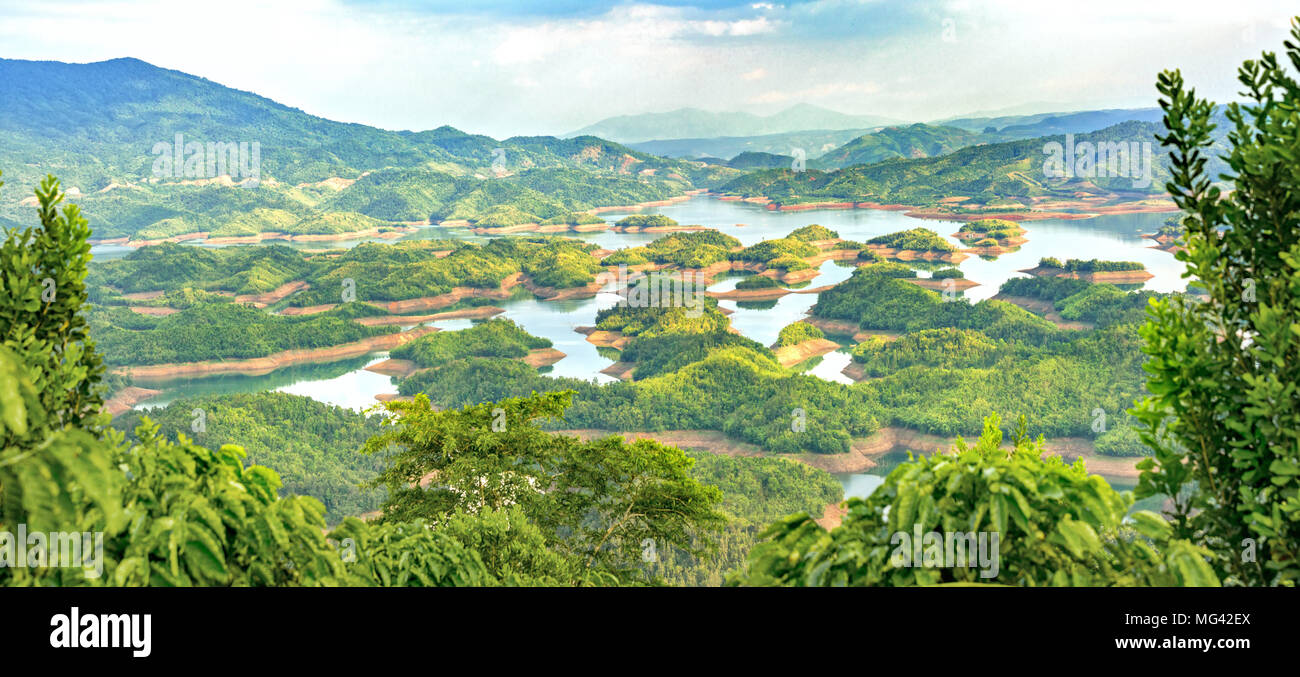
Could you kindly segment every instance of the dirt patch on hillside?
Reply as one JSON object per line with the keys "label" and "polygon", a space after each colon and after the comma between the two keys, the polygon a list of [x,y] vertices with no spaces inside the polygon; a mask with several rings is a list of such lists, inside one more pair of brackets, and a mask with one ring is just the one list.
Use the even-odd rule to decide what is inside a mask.
{"label": "dirt patch on hillside", "polygon": [[366,371],[399,378],[405,378],[420,368],[414,361],[403,359],[394,359],[390,358],[365,367]]}
{"label": "dirt patch on hillside", "polygon": [[835,351],[840,347],[839,343],[823,338],[805,340],[795,345],[775,348],[774,353],[779,363],[785,367],[790,367],[810,359]]}
{"label": "dirt patch on hillside", "polygon": [[950,290],[955,292],[962,291],[981,285],[977,283],[964,278],[952,278],[941,280],[937,280],[929,278],[902,278],[906,281],[920,287],[941,292]]}
{"label": "dirt patch on hillside", "polygon": [[624,335],[618,331],[599,330],[594,327],[576,327],[575,331],[587,336],[586,341],[598,347],[607,347],[622,350],[632,338]]}
{"label": "dirt patch on hillside", "polygon": [[115,417],[129,410],[139,403],[162,393],[163,391],[133,386],[128,386],[116,392],[104,403],[103,410]]}
{"label": "dirt patch on hillside", "polygon": [[566,354],[554,348],[543,348],[532,350],[520,360],[534,368],[538,368],[555,364],[566,357]]}
{"label": "dirt patch on hillside", "polygon": [[181,312],[177,309],[168,307],[128,306],[128,309],[139,314],[153,316],[165,316]]}
{"label": "dirt patch on hillside", "polygon": [[633,380],[634,371],[636,364],[632,362],[617,361],[601,370],[600,373],[625,381]]}
{"label": "dirt patch on hillside", "polygon": [[822,517],[814,520],[821,527],[829,531],[841,525],[844,518],[848,513],[848,507],[842,503],[830,503],[825,506]]}
{"label": "dirt patch on hillside", "polygon": [[425,315],[389,315],[357,318],[356,321],[360,324],[368,326],[393,325],[411,325],[434,321],[457,319],[485,319],[506,312],[501,308],[490,305],[472,308]]}

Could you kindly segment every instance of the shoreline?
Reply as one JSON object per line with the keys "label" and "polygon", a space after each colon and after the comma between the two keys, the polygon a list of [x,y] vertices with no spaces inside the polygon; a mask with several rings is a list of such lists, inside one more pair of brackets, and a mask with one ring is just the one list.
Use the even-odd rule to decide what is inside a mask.
{"label": "shoreline", "polygon": [[[414,361],[409,359],[390,358],[367,366],[363,370],[400,379],[408,378],[413,375],[437,367],[423,367]],[[515,358],[534,368],[539,368],[552,365],[568,356],[564,353],[554,348],[539,348],[531,350],[524,356]]]}
{"label": "shoreline", "polygon": [[162,244],[201,241],[206,244],[220,245],[235,244],[257,244],[269,240],[280,240],[298,242],[325,242],[339,240],[347,240],[366,237],[377,237],[385,239],[395,239],[419,229],[405,224],[394,224],[358,231],[352,231],[341,233],[315,233],[293,234],[275,231],[268,231],[251,235],[210,237],[210,231],[199,231],[162,238],[143,240],[132,240],[130,236],[98,240],[92,239],[87,242],[92,245],[119,245],[137,248]]}
{"label": "shoreline", "polygon": [[424,315],[390,315],[355,318],[357,323],[367,326],[398,325],[410,325],[421,324],[425,322],[455,319],[486,319],[504,313],[504,309],[493,306],[482,306],[474,308]]}
{"label": "shoreline", "polygon": [[[1018,222],[1055,219],[1070,220],[1086,219],[1104,215],[1175,212],[1180,210],[1172,201],[1153,197],[1107,205],[1100,205],[1084,199],[1044,201],[1034,205],[1049,208],[1000,211],[995,207],[979,213],[946,211],[938,207],[867,201],[829,200],[816,202],[783,204],[765,196],[746,197],[711,192],[706,194],[722,201],[738,201],[761,205],[770,211],[794,212],[804,211],[858,209],[872,209],[884,211],[900,211],[909,217],[928,220],[971,221],[990,219],[1000,219]],[[954,204],[968,198],[963,196],[952,196],[943,199]],[[1052,211],[1071,209],[1088,211]]]}
{"label": "shoreline", "polygon": [[103,411],[108,412],[112,418],[132,409],[137,404],[163,393],[163,390],[145,388],[134,386],[128,386],[116,392],[104,402]]}
{"label": "shoreline", "polygon": [[1083,280],[1091,283],[1106,282],[1124,284],[1130,284],[1143,283],[1156,277],[1144,268],[1139,270],[1076,272],[1070,272],[1064,269],[1039,266],[1033,268],[1015,271],[1037,277],[1052,277]]}
{"label": "shoreline", "polygon": [[[455,287],[449,292],[440,295],[387,302],[371,301],[364,301],[364,303],[386,310],[393,316],[416,311],[434,310],[452,305],[466,298],[479,297],[501,300],[508,299],[513,288],[521,284],[524,273],[517,272],[505,277],[496,288],[478,287]],[[340,304],[323,304],[314,306],[298,306],[285,308],[278,314],[293,316],[319,313],[333,309]]]}
{"label": "shoreline", "polygon": [[113,368],[113,372],[140,382],[163,382],[179,378],[195,377],[224,374],[240,374],[250,376],[263,375],[284,367],[300,364],[330,362],[363,356],[373,352],[388,350],[439,330],[431,327],[421,327],[408,331],[385,334],[326,348],[292,349],[257,358],[126,366]]}
{"label": "shoreline", "polygon": [[[444,294],[386,302],[380,301],[361,301],[365,304],[388,311],[388,315],[356,319],[360,324],[401,324],[407,322],[421,322],[433,319],[452,319],[457,317],[479,319],[502,313],[505,309],[489,306],[436,313],[420,320],[418,316],[407,316],[408,313],[446,308],[468,298],[484,298],[500,301],[509,299],[516,288],[521,287],[543,301],[594,297],[605,284],[603,276],[611,273],[597,274],[597,280],[582,286],[560,289],[537,285],[521,270],[503,278],[497,287],[456,287]],[[280,315],[293,316],[314,314],[332,310],[340,304],[331,303],[309,306],[290,306],[279,311]]]}
{"label": "shoreline", "polygon": [[803,362],[838,350],[842,346],[834,341],[824,338],[815,338],[806,340],[794,345],[772,348],[779,364],[784,367],[789,368]]}

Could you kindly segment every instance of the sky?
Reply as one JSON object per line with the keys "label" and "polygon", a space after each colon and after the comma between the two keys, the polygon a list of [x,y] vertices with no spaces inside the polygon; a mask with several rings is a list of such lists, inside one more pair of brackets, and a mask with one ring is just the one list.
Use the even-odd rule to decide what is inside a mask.
{"label": "sky", "polygon": [[128,56],[253,92],[326,118],[393,129],[429,129],[446,124],[499,138],[523,134],[563,134],[610,116],[672,110],[684,107],[769,114],[799,103],[911,121],[928,121],[980,111],[1040,112],[1155,105],[1154,80],[1161,69],[1179,66],[1199,92],[1221,101],[1235,97],[1235,66],[1265,50],[1281,51],[1295,0],[1090,0],[1084,3],[1043,0],[802,0],[767,2],[720,0],[656,0],[652,2],[510,1],[224,0],[206,3],[138,0],[0,0],[0,57],[85,62]]}

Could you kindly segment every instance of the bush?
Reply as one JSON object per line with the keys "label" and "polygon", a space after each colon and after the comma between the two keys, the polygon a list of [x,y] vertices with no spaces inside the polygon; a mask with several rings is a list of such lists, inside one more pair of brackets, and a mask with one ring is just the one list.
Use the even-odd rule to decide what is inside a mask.
{"label": "bush", "polygon": [[[1042,441],[1030,442],[1022,419],[1014,434],[1012,452],[999,448],[1003,437],[997,416],[990,416],[974,448],[959,439],[950,453],[911,458],[893,470],[870,497],[848,499],[848,514],[840,527],[829,533],[804,513],[774,523],[761,536],[768,540],[752,549],[745,569],[731,577],[729,585],[840,586],[914,586],[948,584],[998,584],[1024,586],[1215,586],[1219,581],[1205,559],[1205,551],[1184,540],[1172,539],[1170,524],[1158,515],[1141,510],[1125,521],[1133,497],[1116,492],[1100,476],[1088,475],[1081,461],[1067,466],[1058,456],[1044,456]],[[945,534],[969,534],[984,542],[978,549],[970,542],[965,557],[945,562]],[[928,536],[914,547],[910,538],[919,533],[937,535],[937,548]],[[924,553],[922,562],[913,562],[913,550]]]}

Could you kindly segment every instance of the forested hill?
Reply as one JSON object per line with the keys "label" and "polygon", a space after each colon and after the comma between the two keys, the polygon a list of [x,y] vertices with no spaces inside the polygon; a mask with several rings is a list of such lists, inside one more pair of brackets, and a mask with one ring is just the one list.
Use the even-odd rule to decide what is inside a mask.
{"label": "forested hill", "polygon": [[890,127],[857,138],[825,154],[810,164],[815,167],[833,169],[859,164],[869,164],[888,159],[930,157],[941,155],[988,140],[979,134],[954,127],[936,126],[919,123],[909,126]]}
{"label": "forested hill", "polygon": [[[0,59],[0,164],[9,185],[0,193],[0,226],[26,219],[31,187],[48,173],[59,175],[93,224],[96,238],[131,237],[142,241],[212,232],[217,236],[247,236],[270,232],[315,235],[378,229],[378,223],[457,219],[474,221],[500,206],[516,209],[524,221],[541,221],[597,207],[626,205],[678,196],[693,188],[712,188],[741,173],[731,168],[659,157],[598,138],[517,137],[498,140],[444,126],[422,132],[400,132],[332,121],[186,73],[159,68],[134,58],[78,64]],[[193,144],[248,144],[239,169],[218,167],[207,157],[188,172]],[[156,173],[155,162],[176,152],[156,152],[158,144],[174,144],[181,134],[185,164]],[[260,180],[255,191],[238,189],[250,176]],[[259,147],[255,174],[250,169],[253,143]]]}
{"label": "forested hill", "polygon": [[289,182],[319,180],[334,176],[355,177],[358,172],[390,165],[408,165],[453,158],[451,153],[432,142],[439,138],[457,138],[465,135],[448,127],[418,136],[326,120],[248,92],[232,89],[199,77],[153,66],[137,59],[126,58],[86,64],[0,60],[0,127],[6,139],[0,146],[0,161],[16,182],[30,184],[23,167],[37,157],[41,162],[40,172],[58,172],[68,184],[96,190],[104,180],[138,180],[151,174],[153,144],[172,141],[179,132],[197,141],[261,143],[263,173]]}
{"label": "forested hill", "polygon": [[680,168],[681,164],[595,138],[524,137],[501,141],[444,126],[421,132],[392,131],[324,119],[253,93],[237,90],[191,74],[160,68],[131,57],[86,64],[0,59],[0,163],[12,185],[29,185],[48,172],[59,174],[67,186],[79,186],[84,192],[151,176],[154,143],[173,141],[176,134],[185,134],[187,141],[260,143],[262,174],[287,183],[315,182],[334,177],[355,178],[364,172],[389,167],[410,167],[433,163],[471,169],[491,167],[496,148],[504,148],[506,168],[584,165],[609,169],[629,158],[643,168]]}
{"label": "forested hill", "polygon": [[[831,171],[775,169],[749,173],[722,186],[722,193],[743,196],[766,196],[779,203],[834,201],[862,201],[891,202],[912,205],[933,205],[955,196],[967,197],[972,204],[1015,204],[1018,200],[1043,196],[1076,197],[1083,193],[1104,194],[1114,191],[1154,195],[1161,194],[1168,176],[1166,151],[1156,142],[1155,135],[1163,129],[1153,123],[1129,121],[1093,132],[1073,136],[1073,143],[1150,143],[1150,182],[1139,186],[1129,175],[1061,178],[1048,177],[1044,170],[1047,143],[1066,144],[1066,136],[1052,136],[972,146],[934,157],[898,158]],[[1216,177],[1227,168],[1218,157],[1221,141],[1209,153],[1208,173]]]}

